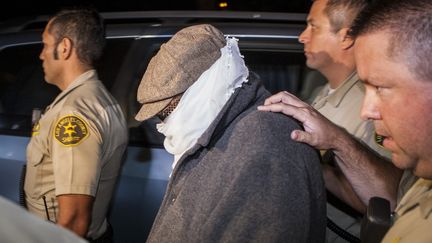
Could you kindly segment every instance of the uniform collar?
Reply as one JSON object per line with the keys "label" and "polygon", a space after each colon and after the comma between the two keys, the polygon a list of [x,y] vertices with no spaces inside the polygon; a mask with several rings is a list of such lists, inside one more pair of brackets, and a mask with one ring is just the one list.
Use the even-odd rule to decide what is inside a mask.
{"label": "uniform collar", "polygon": [[432,190],[430,190],[425,197],[420,200],[420,212],[424,219],[428,218],[430,215],[431,217],[432,209]]}
{"label": "uniform collar", "polygon": [[85,72],[76,78],[62,93],[67,93],[79,86],[83,84],[86,81],[91,79],[95,79],[99,78],[97,76],[96,70],[92,69],[90,70]]}
{"label": "uniform collar", "polygon": [[345,96],[352,87],[357,83],[359,79],[357,73],[355,71],[347,77],[339,87],[334,90],[330,95],[329,93],[330,89],[329,84],[326,84],[325,86],[313,103],[313,105],[316,109],[320,109],[321,107],[325,105],[326,102],[330,103],[333,107],[337,108],[340,104]]}
{"label": "uniform collar", "polygon": [[78,87],[88,80],[94,79],[98,79],[97,73],[96,70],[92,69],[88,71],[87,71],[79,76],[64,90],[59,94],[51,104],[47,107],[46,111],[50,109],[61,100],[68,94],[73,90]]}
{"label": "uniform collar", "polygon": [[420,213],[422,217],[426,219],[431,215],[432,211],[432,180],[429,180],[420,178],[410,189],[402,199],[399,205],[397,206],[396,211],[399,217],[412,210],[417,207],[419,207]]}

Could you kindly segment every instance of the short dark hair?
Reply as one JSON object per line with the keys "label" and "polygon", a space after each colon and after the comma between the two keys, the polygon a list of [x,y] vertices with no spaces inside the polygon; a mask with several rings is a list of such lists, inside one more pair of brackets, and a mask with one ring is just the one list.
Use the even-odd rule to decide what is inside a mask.
{"label": "short dark hair", "polygon": [[432,80],[432,7],[432,0],[380,0],[375,2],[365,9],[356,19],[351,30],[350,35],[354,38],[363,35],[375,33],[379,31],[384,31],[390,35],[391,39],[387,53],[388,57],[398,60],[404,60],[408,67],[417,78],[427,80]]}
{"label": "short dark hair", "polygon": [[333,31],[336,32],[345,27],[349,28],[354,20],[358,14],[360,12],[364,9],[367,4],[367,0],[328,0],[328,1],[324,10],[325,13],[328,17]]}
{"label": "short dark hair", "polygon": [[69,38],[77,52],[78,59],[85,65],[94,66],[95,62],[99,59],[102,54],[105,43],[105,28],[103,20],[97,11],[92,8],[73,8],[62,10],[53,16],[50,20],[50,24],[48,32],[53,35],[56,41],[56,47],[63,38]]}

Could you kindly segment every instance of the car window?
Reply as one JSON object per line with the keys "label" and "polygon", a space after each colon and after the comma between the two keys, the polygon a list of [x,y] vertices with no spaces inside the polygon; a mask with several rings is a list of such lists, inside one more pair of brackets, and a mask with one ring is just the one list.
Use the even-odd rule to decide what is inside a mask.
{"label": "car window", "polygon": [[[170,37],[156,37],[136,39],[132,38],[116,38],[108,39],[105,51],[97,67],[99,77],[108,89],[118,101],[127,117],[131,145],[150,147],[163,147],[163,135],[156,130],[156,124],[161,121],[156,117],[144,122],[138,122],[133,118],[141,106],[136,99],[136,94],[138,86],[150,60],[158,51],[161,44],[167,42]],[[31,115],[32,109],[37,108],[44,110],[60,92],[58,88],[45,82],[39,54],[42,47],[42,44],[27,44],[9,47],[0,51],[0,133],[29,136],[31,128]],[[305,59],[301,50],[302,46],[295,41],[288,43],[271,40],[266,41],[250,39],[240,40],[240,48],[249,69],[259,75],[265,87],[272,93],[286,90],[298,95],[302,87],[302,81],[305,68]]]}
{"label": "car window", "polygon": [[[30,136],[31,124],[31,114],[33,109],[37,108],[43,111],[55,98],[61,92],[56,86],[49,84],[45,81],[41,62],[39,58],[39,54],[42,49],[42,44],[32,44],[18,45],[5,48],[0,51],[0,134],[12,134],[26,136]],[[110,89],[113,84],[128,48],[132,39],[109,39],[103,56],[97,66],[100,79],[103,81],[105,86]]]}
{"label": "car window", "polygon": [[42,44],[31,44],[15,46],[3,49],[0,53],[0,128],[2,132],[9,133],[15,133],[19,135],[29,135],[31,123],[30,116],[33,108],[45,108],[59,92],[57,88],[45,82],[39,54],[42,48]]}
{"label": "car window", "polygon": [[301,83],[305,61],[303,53],[299,53],[294,51],[284,51],[280,50],[278,51],[274,50],[270,51],[260,50],[245,50],[241,52],[244,55],[245,61],[250,70],[258,74],[264,86],[273,94],[285,90],[297,95],[301,87]]}
{"label": "car window", "polygon": [[113,89],[114,82],[117,78],[120,69],[124,61],[124,59],[127,54],[131,44],[134,40],[131,38],[120,38],[118,39],[108,39],[104,51],[103,55],[100,60],[96,67],[98,72],[99,79],[104,83],[105,87],[109,90]]}

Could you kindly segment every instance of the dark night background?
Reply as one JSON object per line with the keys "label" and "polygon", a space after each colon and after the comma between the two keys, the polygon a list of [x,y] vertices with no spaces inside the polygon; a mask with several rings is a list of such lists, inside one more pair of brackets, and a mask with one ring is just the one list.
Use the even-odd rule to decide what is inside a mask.
{"label": "dark night background", "polygon": [[[22,16],[26,16],[42,14],[52,14],[63,7],[76,6],[93,6],[101,12],[122,11],[137,11],[160,10],[218,10],[222,11],[226,10],[239,11],[253,11],[276,12],[283,12],[306,13],[309,9],[312,0],[150,0],[97,0],[93,1],[77,0],[38,1],[37,1],[14,1],[8,4],[4,3],[0,12],[1,15],[0,20],[10,19]],[[219,7],[220,2],[227,2],[227,7],[223,8]]]}

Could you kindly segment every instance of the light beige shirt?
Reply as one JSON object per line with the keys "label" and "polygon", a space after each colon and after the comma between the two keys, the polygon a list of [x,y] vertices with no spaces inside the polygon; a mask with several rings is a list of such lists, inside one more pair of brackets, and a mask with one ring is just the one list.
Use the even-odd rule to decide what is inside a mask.
{"label": "light beige shirt", "polygon": [[58,211],[57,196],[65,194],[81,194],[95,197],[92,214],[92,220],[87,237],[94,238],[98,237],[106,230],[107,224],[105,217],[120,168],[121,160],[127,144],[127,127],[125,119],[120,107],[99,80],[95,71],[91,70],[81,75],[63,91],[56,98],[52,104],[48,107],[38,123],[34,126],[31,140],[27,148],[27,170],[25,184],[26,201],[29,211],[47,220],[46,209],[48,207],[49,219],[55,222]]}
{"label": "light beige shirt", "polygon": [[329,94],[330,88],[329,84],[326,84],[311,105],[332,122],[346,129],[351,134],[365,143],[375,151],[388,158],[391,156],[390,152],[377,143],[375,136],[375,131],[373,123],[374,122],[362,120],[360,114],[363,100],[365,93],[365,89],[363,83],[360,81],[356,72],[354,72],[337,88],[330,93]]}
{"label": "light beige shirt", "polygon": [[394,225],[390,229],[385,236],[382,242],[385,243],[428,243],[432,242],[432,180],[418,179],[416,183],[411,188],[402,199],[396,209],[396,216]]}

